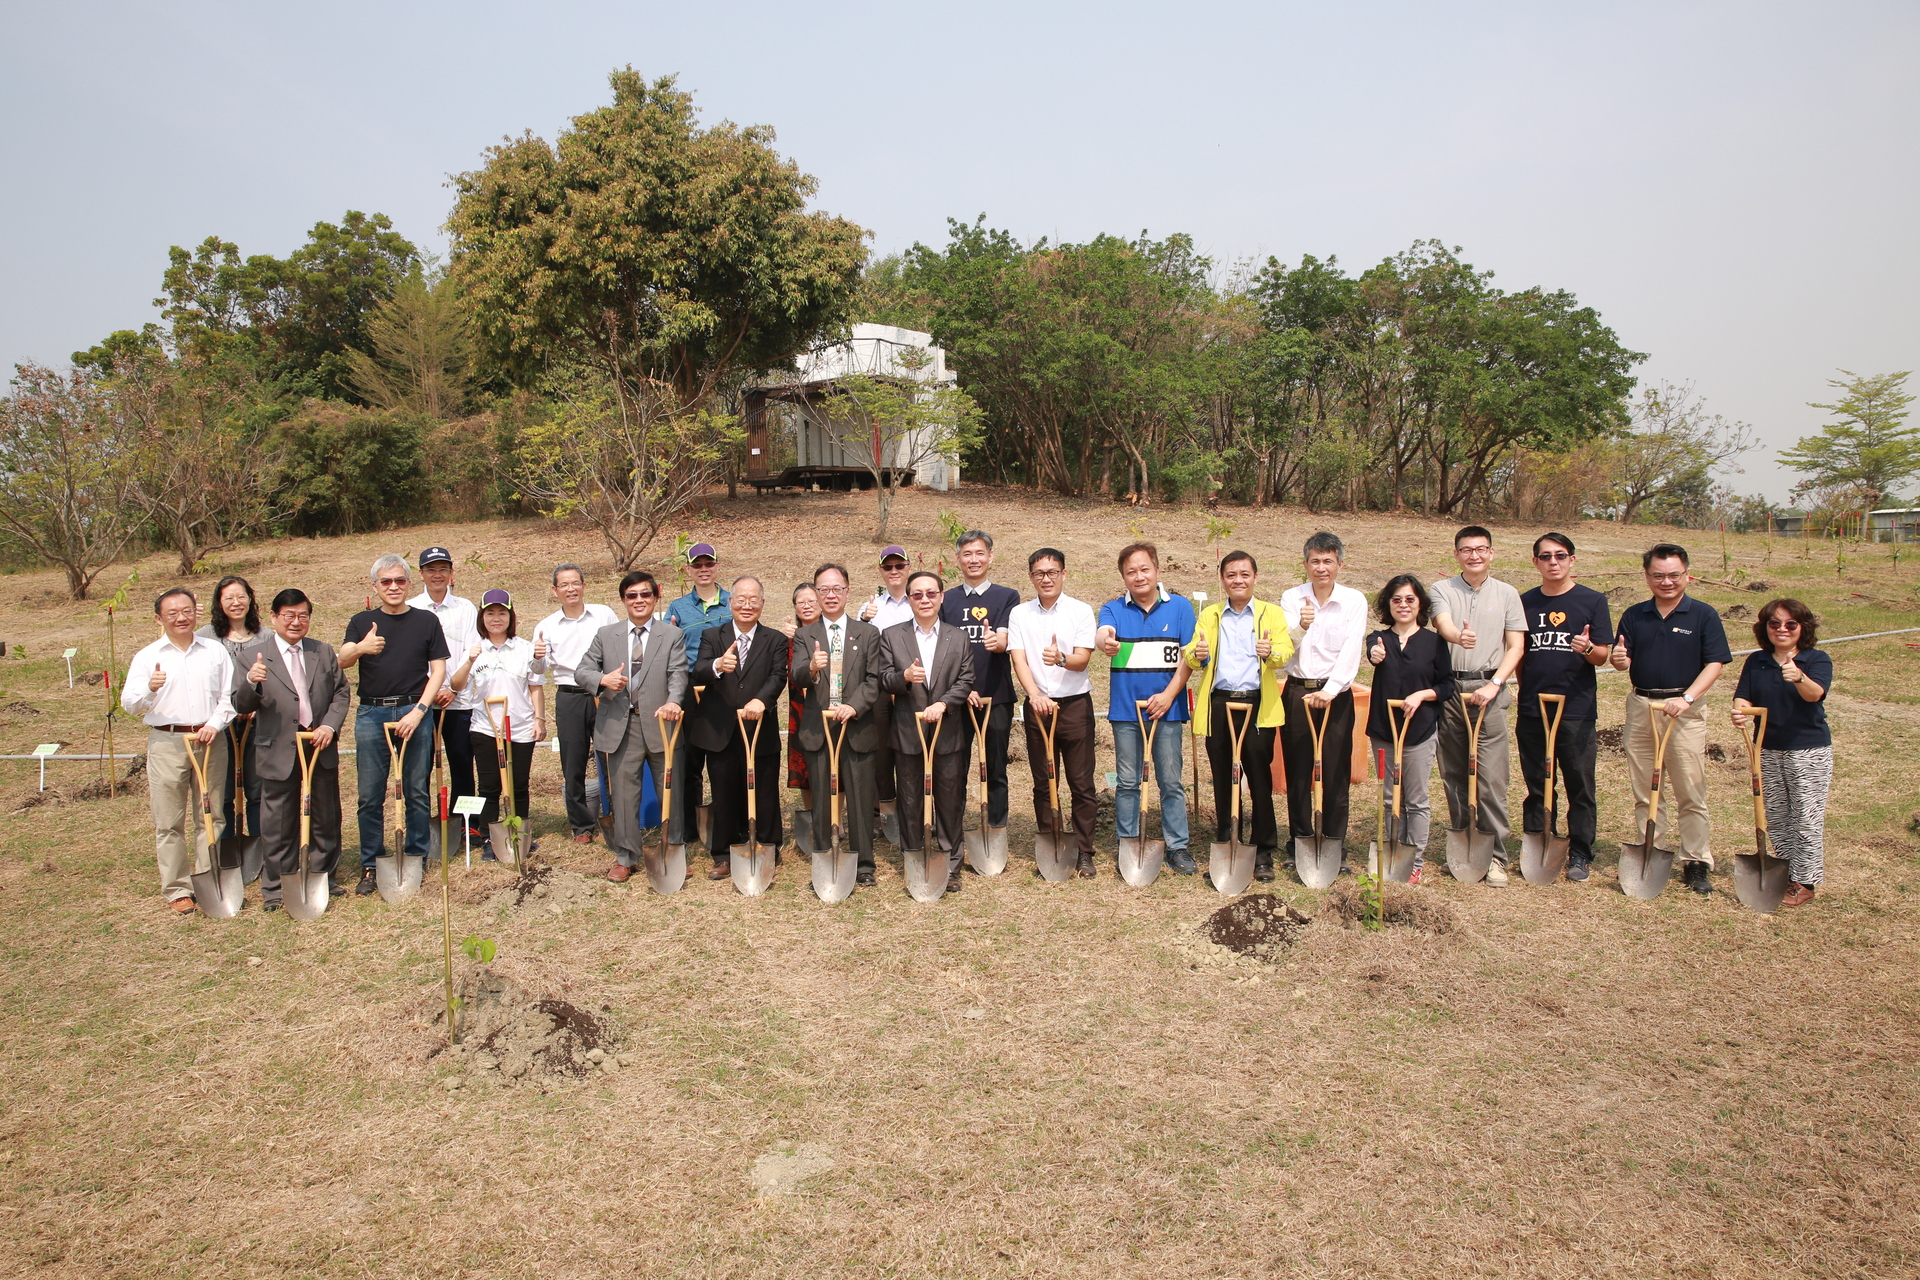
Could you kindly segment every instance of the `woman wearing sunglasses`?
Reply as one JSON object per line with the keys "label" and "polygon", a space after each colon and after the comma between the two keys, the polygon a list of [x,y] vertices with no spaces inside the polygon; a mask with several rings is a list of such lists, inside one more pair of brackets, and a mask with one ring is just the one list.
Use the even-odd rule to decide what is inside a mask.
{"label": "woman wearing sunglasses", "polygon": [[[1418,578],[1408,573],[1391,578],[1375,600],[1376,615],[1389,629],[1372,633],[1365,642],[1368,661],[1374,666],[1367,732],[1376,761],[1384,750],[1387,764],[1386,802],[1390,815],[1394,805],[1394,786],[1403,786],[1397,838],[1424,851],[1430,832],[1429,780],[1439,739],[1440,710],[1454,695],[1455,685],[1449,648],[1429,626],[1431,603]],[[1393,774],[1395,735],[1387,702],[1403,698],[1406,725],[1398,781]],[[1411,883],[1420,882],[1424,854],[1416,854]]]}
{"label": "woman wearing sunglasses", "polygon": [[1823,879],[1823,819],[1833,771],[1832,739],[1823,704],[1832,679],[1832,659],[1817,648],[1817,621],[1808,606],[1793,598],[1778,598],[1762,607],[1752,629],[1761,648],[1747,657],[1734,694],[1732,722],[1745,730],[1754,708],[1768,711],[1761,753],[1762,785],[1769,839],[1777,855],[1788,860],[1793,886],[1781,903],[1784,908],[1810,903]]}

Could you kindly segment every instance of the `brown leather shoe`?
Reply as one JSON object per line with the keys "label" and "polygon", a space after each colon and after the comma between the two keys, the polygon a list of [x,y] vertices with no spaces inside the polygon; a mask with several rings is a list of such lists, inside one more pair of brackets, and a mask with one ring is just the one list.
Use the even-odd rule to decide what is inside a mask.
{"label": "brown leather shoe", "polygon": [[716,858],[708,875],[709,880],[714,881],[724,880],[730,878],[730,857],[726,858]]}
{"label": "brown leather shoe", "polygon": [[171,911],[180,915],[194,914],[198,911],[197,902],[190,896],[170,900],[168,906]]}
{"label": "brown leather shoe", "polygon": [[1812,887],[1795,882],[1781,902],[1782,908],[1804,905],[1814,900],[1817,891]]}
{"label": "brown leather shoe", "polygon": [[594,841],[594,833],[590,831],[574,833],[571,838],[574,843],[584,845],[591,845]]}
{"label": "brown leather shoe", "polygon": [[616,864],[607,871],[607,879],[614,883],[626,883],[633,875],[636,869],[622,865]]}

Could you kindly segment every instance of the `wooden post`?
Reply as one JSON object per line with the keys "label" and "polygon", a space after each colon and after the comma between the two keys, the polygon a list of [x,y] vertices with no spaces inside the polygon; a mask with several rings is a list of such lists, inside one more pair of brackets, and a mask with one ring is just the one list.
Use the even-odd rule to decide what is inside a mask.
{"label": "wooden post", "polygon": [[752,390],[745,397],[746,442],[748,453],[745,473],[750,477],[766,475],[768,470],[767,461],[768,437],[766,419],[767,395],[764,390]]}

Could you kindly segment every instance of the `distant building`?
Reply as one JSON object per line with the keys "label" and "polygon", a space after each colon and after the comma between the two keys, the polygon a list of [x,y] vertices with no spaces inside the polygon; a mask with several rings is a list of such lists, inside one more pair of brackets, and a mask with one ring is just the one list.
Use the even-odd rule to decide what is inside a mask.
{"label": "distant building", "polygon": [[1920,508],[1909,507],[1873,510],[1867,513],[1867,537],[1873,542],[1895,542],[1904,543],[1920,541]]}

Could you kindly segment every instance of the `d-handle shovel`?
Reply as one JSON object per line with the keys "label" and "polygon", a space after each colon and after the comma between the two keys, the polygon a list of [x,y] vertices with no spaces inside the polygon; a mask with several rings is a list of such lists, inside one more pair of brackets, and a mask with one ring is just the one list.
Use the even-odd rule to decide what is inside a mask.
{"label": "d-handle shovel", "polygon": [[[1241,894],[1251,884],[1255,869],[1256,847],[1241,840],[1241,797],[1243,777],[1242,752],[1245,735],[1251,727],[1256,708],[1253,703],[1230,702],[1223,704],[1233,744],[1232,790],[1230,839],[1226,842],[1214,841],[1210,843],[1208,878],[1219,893],[1230,895]],[[1237,723],[1235,713],[1241,713]],[[1316,797],[1318,773],[1316,768]]]}
{"label": "d-handle shovel", "polygon": [[[703,803],[696,803],[694,807],[698,841],[711,852],[710,832],[711,828],[711,818],[710,805]],[[693,687],[697,709],[706,685]]]}
{"label": "d-handle shovel", "polygon": [[1664,761],[1668,742],[1678,721],[1655,708],[1652,728],[1655,744],[1648,811],[1643,843],[1621,843],[1618,879],[1622,890],[1627,896],[1644,900],[1656,898],[1664,889],[1671,875],[1674,853],[1656,847],[1655,838],[1662,796]]}
{"label": "d-handle shovel", "polygon": [[[989,810],[988,779],[984,721],[980,709],[969,705],[969,714],[974,726],[974,738],[978,753],[978,772],[980,819],[979,830],[964,832],[965,859],[979,875],[989,876],[1001,874],[1009,861],[1007,826],[991,827],[988,821]],[[991,719],[991,704],[986,707],[986,721]]]}
{"label": "d-handle shovel", "polygon": [[[505,711],[509,700],[504,696],[497,695],[485,698],[485,709],[496,745],[496,758],[500,779],[500,795],[496,811],[501,820],[489,824],[489,842],[499,863],[517,869],[525,863],[530,834],[523,818],[515,822],[512,779],[509,760],[510,715]],[[493,716],[496,704],[502,708],[499,720]]]}
{"label": "d-handle shovel", "polygon": [[312,869],[311,832],[311,802],[312,780],[320,747],[306,748],[317,737],[313,731],[296,732],[296,749],[302,773],[300,839],[295,868],[281,877],[283,907],[292,919],[305,922],[318,919],[327,909],[331,897],[328,871]]}
{"label": "d-handle shovel", "polygon": [[1564,871],[1568,861],[1570,837],[1554,835],[1557,804],[1557,735],[1564,712],[1565,694],[1537,694],[1545,735],[1547,789],[1543,831],[1522,833],[1521,870],[1524,880],[1531,885],[1546,885],[1554,883]]}
{"label": "d-handle shovel", "polygon": [[[603,834],[603,838],[610,846],[613,840],[614,816],[608,772],[608,762],[606,754],[595,749],[596,778],[600,804],[598,824]],[[599,707],[599,697],[595,697],[596,718]]]}
{"label": "d-handle shovel", "polygon": [[923,772],[923,821],[919,850],[903,850],[903,870],[909,894],[917,902],[927,903],[937,901],[944,896],[947,877],[948,856],[939,847],[934,825],[934,799],[932,789],[933,762],[943,721],[935,722],[931,738],[926,734],[926,721],[916,714],[914,718],[917,736],[922,746]]}
{"label": "d-handle shovel", "polygon": [[1747,741],[1755,821],[1755,853],[1737,853],[1734,859],[1733,880],[1738,900],[1750,910],[1763,914],[1776,912],[1791,884],[1789,861],[1770,853],[1762,786],[1760,756],[1769,713],[1767,709],[1755,707],[1747,711],[1753,725]]}
{"label": "d-handle shovel", "polygon": [[649,883],[656,893],[668,895],[678,892],[684,885],[687,874],[687,855],[685,842],[670,842],[673,789],[672,763],[684,720],[663,721],[665,771],[664,781],[660,783],[661,816],[660,843],[657,849],[646,849],[643,842],[642,857]]}
{"label": "d-handle shovel", "polygon": [[1055,743],[1059,713],[1057,703],[1054,712],[1043,718],[1042,733],[1046,748],[1051,831],[1036,831],[1034,855],[1037,872],[1048,882],[1063,882],[1073,877],[1077,864],[1077,852],[1070,851],[1062,829],[1063,825],[1059,798],[1057,757]]}
{"label": "d-handle shovel", "polygon": [[263,854],[257,833],[249,830],[244,783],[244,757],[253,722],[250,715],[229,725],[227,732],[232,753],[234,823],[222,837],[223,861],[237,860],[242,869],[244,883],[251,884],[259,879],[263,864]]}
{"label": "d-handle shovel", "polygon": [[1307,888],[1319,890],[1331,886],[1338,876],[1344,861],[1343,838],[1323,835],[1323,805],[1324,735],[1331,716],[1330,702],[1316,723],[1311,705],[1302,704],[1314,742],[1315,753],[1312,780],[1312,837],[1298,837],[1293,841],[1296,875]]}
{"label": "d-handle shovel", "polygon": [[817,897],[824,903],[838,903],[851,895],[856,884],[858,857],[856,850],[842,850],[841,796],[839,766],[841,752],[851,721],[840,722],[831,716],[822,716],[822,723],[829,763],[831,841],[829,849],[824,851],[809,850],[811,861],[811,883]]}
{"label": "d-handle shovel", "polygon": [[441,859],[448,848],[446,821],[449,805],[449,790],[445,782],[443,748],[443,731],[445,716],[444,711],[435,713],[435,731],[433,743],[433,766],[434,770],[433,793],[435,802],[432,817],[438,815],[439,821],[429,825],[428,862]]}
{"label": "d-handle shovel", "polygon": [[211,742],[196,753],[197,742],[192,734],[185,734],[183,743],[200,791],[202,817],[208,850],[209,870],[193,873],[190,878],[194,898],[202,913],[211,918],[224,919],[236,916],[244,904],[245,884],[242,867],[237,852],[231,865],[226,865],[224,843],[216,834],[207,774],[211,761]]}
{"label": "d-handle shovel", "polygon": [[1468,786],[1468,824],[1460,830],[1449,830],[1447,844],[1447,863],[1449,872],[1462,883],[1479,883],[1486,877],[1496,854],[1496,842],[1492,833],[1481,831],[1478,826],[1478,751],[1486,707],[1481,705],[1476,716],[1470,695],[1460,694],[1459,698],[1463,715],[1471,730],[1467,754]]}
{"label": "d-handle shovel", "polygon": [[[758,896],[766,892],[773,882],[778,845],[762,845],[757,838],[757,796],[755,764],[758,738],[768,713],[748,722],[744,710],[735,710],[741,738],[746,748],[746,784],[748,839],[746,843],[731,845],[728,852],[731,881],[743,896]],[[746,731],[749,722],[753,726],[751,735]]]}
{"label": "d-handle shovel", "polygon": [[1136,719],[1142,735],[1143,749],[1140,779],[1140,834],[1135,837],[1118,837],[1116,857],[1117,868],[1123,881],[1131,887],[1145,887],[1154,883],[1163,867],[1165,850],[1163,821],[1161,835],[1151,840],[1145,838],[1146,813],[1152,789],[1149,785],[1155,737],[1161,720],[1145,718],[1144,710],[1150,700],[1136,700]]}
{"label": "d-handle shovel", "polygon": [[376,886],[383,900],[391,905],[403,904],[415,896],[423,886],[425,858],[415,859],[405,855],[406,812],[402,766],[402,740],[396,733],[397,722],[389,721],[382,725],[389,748],[391,774],[394,780],[394,798],[398,803],[398,827],[395,844],[375,860]]}
{"label": "d-handle shovel", "polygon": [[[1383,751],[1381,762],[1381,835],[1376,850],[1370,850],[1369,865],[1374,873],[1396,883],[1410,883],[1421,849],[1405,840],[1404,795],[1404,741],[1411,722],[1403,699],[1389,699],[1386,704],[1388,722],[1395,740],[1390,772]],[[1389,779],[1393,796],[1391,826],[1388,825],[1386,795]]]}

